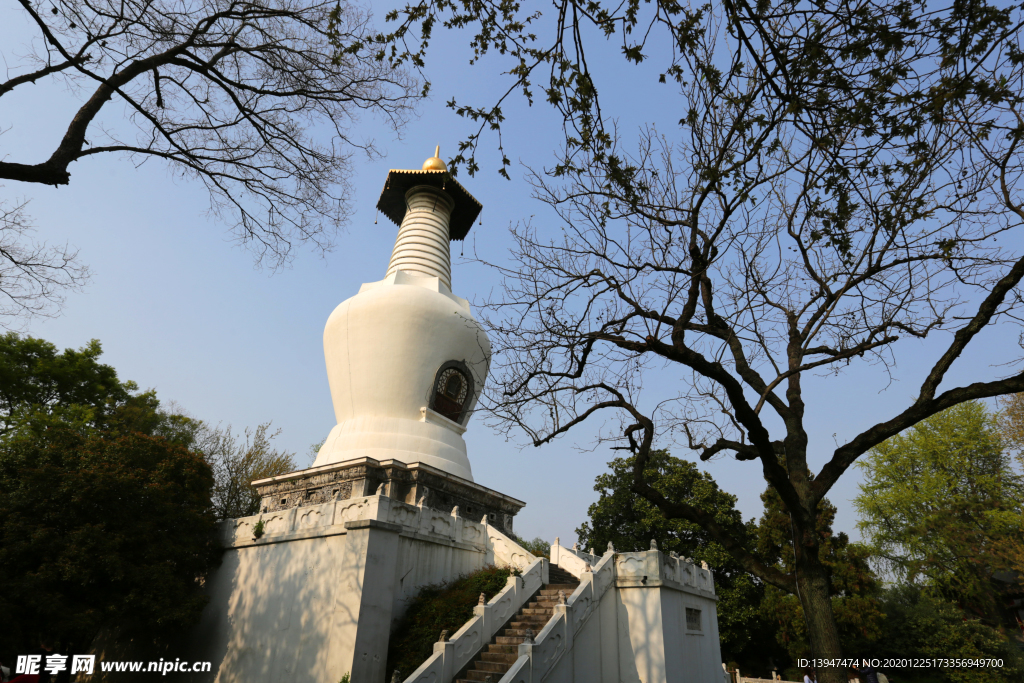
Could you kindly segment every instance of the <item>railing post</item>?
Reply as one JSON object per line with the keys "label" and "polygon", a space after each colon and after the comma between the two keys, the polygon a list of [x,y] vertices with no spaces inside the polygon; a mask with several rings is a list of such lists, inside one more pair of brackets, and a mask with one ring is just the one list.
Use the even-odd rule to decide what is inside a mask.
{"label": "railing post", "polygon": [[454,655],[454,643],[448,641],[443,642],[436,642],[433,649],[434,653],[441,652],[443,657],[442,662],[442,680],[447,681],[453,680],[456,673],[454,669],[455,658]]}
{"label": "railing post", "polygon": [[532,640],[528,642],[520,643],[518,647],[518,657],[526,656],[530,659],[526,669],[528,669],[528,674],[522,678],[523,683],[532,683],[533,679],[533,643]]}
{"label": "railing post", "polygon": [[[493,609],[489,604],[483,602],[473,607],[473,612],[475,616],[481,616],[483,627],[483,633],[485,637],[485,641],[490,639],[494,634],[494,626],[491,622],[494,620]],[[483,598],[482,593],[480,598]]]}

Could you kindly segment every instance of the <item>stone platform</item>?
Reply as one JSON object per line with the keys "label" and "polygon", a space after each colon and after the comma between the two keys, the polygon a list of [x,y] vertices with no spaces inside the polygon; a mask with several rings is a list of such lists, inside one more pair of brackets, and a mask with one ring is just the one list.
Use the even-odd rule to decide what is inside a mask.
{"label": "stone platform", "polygon": [[488,524],[509,535],[513,534],[513,517],[525,506],[524,502],[423,463],[406,463],[395,460],[380,461],[369,457],[302,470],[252,482],[261,496],[260,513],[266,513],[379,494],[412,505],[418,505],[449,513],[457,505],[460,516],[477,521],[486,517]]}

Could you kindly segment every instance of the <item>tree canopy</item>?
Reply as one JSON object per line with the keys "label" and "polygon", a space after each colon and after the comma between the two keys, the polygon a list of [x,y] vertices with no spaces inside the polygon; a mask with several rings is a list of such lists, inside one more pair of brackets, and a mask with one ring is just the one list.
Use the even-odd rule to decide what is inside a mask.
{"label": "tree canopy", "polygon": [[[765,593],[763,584],[745,572],[725,549],[696,524],[681,519],[668,519],[651,503],[631,490],[633,457],[611,460],[609,473],[598,476],[593,489],[599,493],[598,501],[588,508],[588,520],[575,531],[583,548],[593,547],[600,554],[610,541],[616,550],[627,552],[647,550],[654,539],[663,552],[674,552],[697,563],[705,562],[713,569],[718,605],[718,620],[723,660],[741,663],[741,669],[750,670],[753,666],[768,671],[767,662],[773,654],[774,635],[759,609]],[[699,471],[692,463],[672,457],[666,450],[655,450],[648,462],[645,476],[663,495],[692,501],[725,524],[743,525],[739,513],[734,507],[735,497],[721,490],[707,474]],[[752,542],[756,533],[752,522],[746,525],[746,533]]]}
{"label": "tree canopy", "polygon": [[[505,287],[489,304],[495,383],[487,408],[506,429],[521,428],[530,442],[541,446],[591,420],[614,414],[621,425],[603,434],[635,453],[633,489],[671,518],[697,522],[751,574],[800,598],[814,656],[832,659],[841,655],[819,529],[825,497],[862,455],[902,431],[958,403],[1024,391],[1024,373],[1012,370],[958,384],[948,372],[988,326],[1017,326],[1024,261],[1013,239],[1023,222],[1024,61],[1020,45],[1021,7],[963,0],[940,5],[889,0],[830,2],[615,3],[558,1],[548,15],[519,4],[421,0],[391,14],[396,29],[377,38],[392,63],[426,63],[425,45],[441,29],[468,29],[474,59],[489,51],[508,59],[509,93],[542,97],[564,117],[564,143],[548,169],[531,174],[537,196],[552,207],[551,216],[514,227],[511,261],[496,263]],[[696,505],[660,493],[644,475],[655,443],[681,442],[702,459],[728,455],[757,467],[790,517],[796,558],[790,572],[765,563],[729,528]],[[847,398],[809,377],[850,371],[892,373],[905,353],[923,359],[921,339],[930,339],[928,367],[915,381],[913,398],[840,444],[811,444],[806,406]],[[590,56],[614,42],[636,73],[675,101],[650,115],[669,114],[634,133],[616,126],[620,103],[600,96],[609,77]],[[483,130],[502,126],[501,104],[451,103],[479,124],[452,161],[476,172],[475,155]],[[845,681],[839,668],[820,671],[823,683]],[[1017,348],[995,363],[1017,361]]]}
{"label": "tree canopy", "polygon": [[[1006,592],[993,575],[1012,570],[1003,548],[1024,538],[1024,479],[1011,468],[995,419],[981,402],[971,401],[952,407],[875,447],[859,465],[866,475],[854,504],[861,515],[858,525],[882,562],[899,583],[923,583],[946,599],[954,600],[977,616],[985,617],[990,626],[1014,625],[1012,617],[1003,613]],[[1024,584],[1017,580],[1017,592],[1023,592]]]}
{"label": "tree canopy", "polygon": [[205,602],[199,582],[219,563],[220,545],[215,533],[216,518],[210,498],[214,475],[203,454],[190,450],[201,422],[161,410],[154,391],[140,392],[134,383],[120,381],[114,368],[99,361],[101,347],[98,341],[59,353],[50,342],[9,333],[0,337],[0,586],[0,608],[8,625],[0,636],[0,650],[8,655],[30,651],[42,642],[85,650],[101,628],[114,626],[153,635],[187,625],[197,618]]}
{"label": "tree canopy", "polygon": [[215,518],[210,503],[211,469],[201,456],[163,438],[134,433],[117,436],[83,432],[69,425],[52,423],[44,431],[3,439],[0,448],[0,605],[6,622],[0,647],[6,654],[24,653],[44,642],[84,651],[102,627],[117,627],[154,635],[190,624],[197,618],[206,601],[198,582],[219,564],[220,545],[215,533]]}
{"label": "tree canopy", "polygon": [[943,670],[905,669],[899,672],[899,680],[909,683],[1011,683],[1024,677],[1024,656],[1016,642],[963,610],[954,602],[933,594],[914,584],[897,584],[888,588],[881,596],[881,608],[885,614],[881,635],[869,650],[872,657],[897,659],[910,658],[928,659],[941,658],[980,659],[994,658],[1002,660],[1003,666],[984,669],[952,668]]}
{"label": "tree canopy", "polygon": [[194,449],[202,453],[213,468],[214,480],[212,495],[215,512],[219,519],[230,519],[258,514],[261,497],[250,482],[298,470],[294,453],[273,448],[272,441],[281,431],[270,432],[270,422],[258,425],[254,430],[246,429],[242,440],[229,428],[212,428],[204,424],[198,431]]}

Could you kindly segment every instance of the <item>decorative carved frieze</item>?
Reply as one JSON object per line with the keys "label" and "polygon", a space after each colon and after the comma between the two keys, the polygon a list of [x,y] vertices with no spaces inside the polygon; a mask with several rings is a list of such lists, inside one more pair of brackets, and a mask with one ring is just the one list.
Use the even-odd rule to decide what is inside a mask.
{"label": "decorative carved frieze", "polygon": [[260,513],[270,513],[300,507],[370,495],[384,495],[411,505],[420,505],[451,514],[456,507],[460,515],[476,519],[486,518],[487,523],[508,534],[512,532],[513,518],[523,506],[523,502],[444,472],[417,465],[408,466],[390,461],[383,463],[367,459],[350,465],[339,464],[328,469],[320,468],[297,472],[253,483],[261,497]]}

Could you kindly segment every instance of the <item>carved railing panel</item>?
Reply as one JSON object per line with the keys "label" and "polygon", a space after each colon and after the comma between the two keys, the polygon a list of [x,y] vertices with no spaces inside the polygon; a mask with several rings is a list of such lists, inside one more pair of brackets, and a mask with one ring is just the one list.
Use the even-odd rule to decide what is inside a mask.
{"label": "carved railing panel", "polygon": [[531,659],[529,655],[521,655],[508,671],[504,674],[498,683],[532,683]]}
{"label": "carved railing panel", "polygon": [[421,665],[410,677],[405,680],[405,683],[441,683],[444,673],[443,651],[436,652]]}

